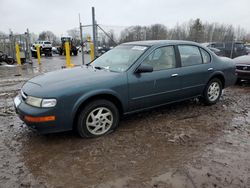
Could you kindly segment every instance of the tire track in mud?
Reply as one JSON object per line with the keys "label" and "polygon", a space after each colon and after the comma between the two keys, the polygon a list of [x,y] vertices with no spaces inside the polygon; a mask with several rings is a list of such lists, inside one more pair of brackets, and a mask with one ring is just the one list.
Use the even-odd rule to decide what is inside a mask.
{"label": "tire track in mud", "polygon": [[[247,174],[250,165],[246,160],[249,155],[249,119],[250,87],[236,87],[226,89],[221,101],[213,106],[204,106],[196,100],[182,102],[165,107],[127,117],[122,120],[119,128],[112,134],[95,139],[81,139],[75,134],[71,132],[42,136],[32,132],[13,114],[6,116],[0,116],[0,153],[1,157],[0,172],[0,184],[6,187],[54,187],[58,186],[69,187],[106,187],[184,187],[188,185],[192,187],[226,186],[230,187],[248,185],[249,179]],[[15,94],[18,89],[17,85],[15,90],[8,92],[8,106],[11,110],[13,104],[10,100]],[[0,105],[6,99],[0,92]],[[233,126],[237,124],[237,129]]]}

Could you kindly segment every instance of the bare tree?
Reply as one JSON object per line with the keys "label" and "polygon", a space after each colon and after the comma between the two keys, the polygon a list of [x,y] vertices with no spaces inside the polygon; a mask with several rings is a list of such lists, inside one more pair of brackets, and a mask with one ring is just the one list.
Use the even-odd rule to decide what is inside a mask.
{"label": "bare tree", "polygon": [[115,46],[116,45],[115,42],[116,41],[115,37],[114,30],[110,30],[108,33],[109,36],[107,42],[107,46],[111,47],[109,46]]}
{"label": "bare tree", "polygon": [[204,27],[200,19],[198,17],[197,19],[192,22],[191,22],[189,34],[189,40],[197,42],[202,42],[203,40],[204,31]]}
{"label": "bare tree", "polygon": [[227,25],[218,23],[209,23],[207,22],[203,23],[198,17],[197,19],[188,21],[181,24],[177,24],[172,28],[168,28],[165,26],[160,24],[156,24],[149,26],[133,26],[126,28],[122,31],[121,36],[119,42],[125,42],[139,40],[157,40],[162,39],[189,40],[199,42],[218,42],[231,41],[236,39],[242,41],[246,42],[250,42],[250,32],[248,32],[244,29],[240,27],[235,28],[231,25]]}
{"label": "bare tree", "polygon": [[76,45],[80,45],[81,41],[80,36],[80,30],[77,28],[73,28],[75,29],[71,29],[67,31],[68,35],[72,37],[75,42]]}
{"label": "bare tree", "polygon": [[152,25],[148,27],[147,28],[147,35],[146,39],[149,40],[159,40],[166,39],[167,37],[167,30],[166,26],[165,26],[161,24],[156,24]]}
{"label": "bare tree", "polygon": [[59,40],[58,39],[58,38],[53,32],[49,31],[44,31],[40,33],[38,39],[39,40],[46,40],[51,41],[53,45],[57,45]]}

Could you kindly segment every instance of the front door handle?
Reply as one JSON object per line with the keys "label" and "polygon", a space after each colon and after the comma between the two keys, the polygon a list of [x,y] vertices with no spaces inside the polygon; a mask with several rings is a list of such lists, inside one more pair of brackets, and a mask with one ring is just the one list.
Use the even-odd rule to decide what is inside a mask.
{"label": "front door handle", "polygon": [[171,77],[177,77],[179,75],[177,74],[172,74]]}
{"label": "front door handle", "polygon": [[212,68],[208,68],[208,71],[212,71],[214,69]]}

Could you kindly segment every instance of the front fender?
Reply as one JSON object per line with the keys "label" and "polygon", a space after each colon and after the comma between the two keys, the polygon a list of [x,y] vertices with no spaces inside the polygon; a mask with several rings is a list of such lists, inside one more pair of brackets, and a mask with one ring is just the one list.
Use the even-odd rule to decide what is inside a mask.
{"label": "front fender", "polygon": [[91,91],[83,94],[82,96],[78,98],[78,99],[75,103],[73,107],[72,114],[72,120],[75,116],[77,111],[81,105],[82,104],[89,99],[96,96],[101,95],[110,95],[116,97],[121,103],[124,109],[124,102],[122,100],[121,96],[117,93],[114,91],[110,89],[101,89],[99,90]]}

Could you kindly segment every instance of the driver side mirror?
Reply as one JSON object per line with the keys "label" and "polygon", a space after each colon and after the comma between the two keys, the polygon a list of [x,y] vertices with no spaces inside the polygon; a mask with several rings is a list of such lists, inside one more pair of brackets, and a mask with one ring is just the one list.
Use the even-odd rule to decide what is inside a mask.
{"label": "driver side mirror", "polygon": [[137,69],[135,72],[138,73],[142,73],[153,72],[153,67],[150,65],[141,64]]}

